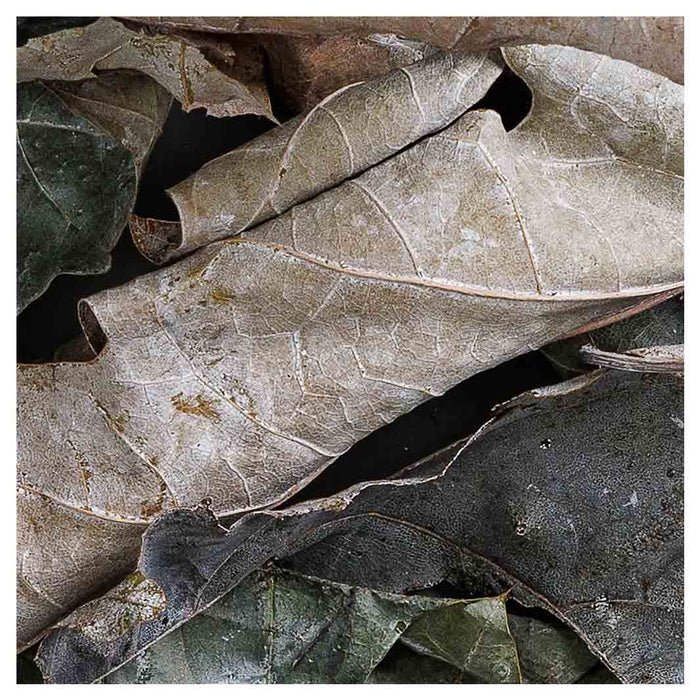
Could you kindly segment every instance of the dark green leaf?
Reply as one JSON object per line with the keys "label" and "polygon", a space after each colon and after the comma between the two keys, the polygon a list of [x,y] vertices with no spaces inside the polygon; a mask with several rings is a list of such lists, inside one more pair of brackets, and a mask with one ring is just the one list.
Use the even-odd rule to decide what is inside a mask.
{"label": "dark green leaf", "polygon": [[109,74],[75,84],[25,83],[18,85],[17,138],[18,218],[18,308],[19,312],[41,294],[57,274],[98,274],[109,269],[111,251],[123,229],[134,202],[139,168],[159,133],[170,103],[166,93],[153,81],[143,76]]}
{"label": "dark green leaf", "polygon": [[402,596],[341,585],[284,571],[270,569],[252,573],[242,583],[204,612],[146,650],[107,679],[108,683],[362,683],[401,636],[412,646],[421,646],[427,655],[442,655],[438,644],[451,643],[450,660],[462,669],[476,673],[482,681],[518,682],[519,674],[515,645],[508,632],[504,598],[464,601],[423,596]]}
{"label": "dark green leaf", "polygon": [[521,669],[524,681],[532,683],[565,684],[576,682],[599,664],[599,660],[590,651],[580,637],[556,618],[540,616],[531,616],[525,613],[519,614],[509,613],[508,622],[511,633],[516,642]]}

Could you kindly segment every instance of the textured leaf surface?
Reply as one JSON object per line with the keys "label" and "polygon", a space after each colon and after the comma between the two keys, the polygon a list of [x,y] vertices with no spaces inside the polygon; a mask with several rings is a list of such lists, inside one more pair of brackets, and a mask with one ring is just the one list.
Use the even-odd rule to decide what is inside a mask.
{"label": "textured leaf surface", "polygon": [[233,116],[241,114],[258,114],[276,121],[271,111],[268,94],[263,82],[261,64],[252,68],[245,62],[237,69],[247,77],[254,76],[253,80],[246,83],[219,70],[209,62],[198,48],[177,37],[151,36],[130,30],[111,18],[103,18],[85,27],[69,29],[33,39],[17,50],[17,74],[20,82],[37,79],[60,80],[76,80],[94,75],[92,70],[131,69],[141,71],[158,82],[178,100],[186,112],[203,106],[211,116]]}
{"label": "textured leaf surface", "polygon": [[163,26],[221,33],[251,32],[255,33],[270,32],[300,36],[319,35],[348,35],[362,38],[375,34],[393,34],[423,41],[443,49],[478,51],[505,45],[524,44],[554,44],[567,45],[629,61],[666,76],[677,82],[683,82],[683,17],[408,17],[138,17],[136,21]]}
{"label": "textured leaf surface", "polygon": [[286,566],[351,585],[362,585],[397,593],[429,587],[445,580],[470,596],[499,595],[508,589],[519,604],[541,607],[568,624],[621,679],[630,682],[679,682],[682,678],[682,556],[682,438],[677,418],[683,415],[682,385],[674,376],[600,372],[523,395],[501,406],[501,413],[471,439],[440,452],[403,474],[403,479],[359,485],[331,499],[242,517],[226,533],[205,510],[180,510],[159,517],[146,533],[138,571],[165,591],[167,602],[166,615],[125,630],[121,639],[109,645],[97,644],[76,630],[59,630],[46,637],[40,650],[43,668],[54,680],[86,681],[98,678],[175,627],[204,610],[270,558],[282,559]]}
{"label": "textured leaf surface", "polygon": [[[515,645],[508,632],[504,600],[498,597],[473,602],[422,596],[402,596],[351,587],[287,572],[268,569],[251,574],[237,587],[204,613],[151,647],[105,680],[110,683],[362,683],[399,638],[422,642],[424,633],[429,632],[426,651],[436,655],[435,645],[451,637],[459,658],[453,660],[468,671],[475,671],[482,682],[518,682],[519,674]],[[77,630],[73,615],[61,624]],[[99,611],[92,611],[93,617],[99,617]]]}
{"label": "textured leaf surface", "polygon": [[684,366],[683,346],[684,332],[684,304],[682,298],[676,297],[652,308],[605,327],[600,328],[545,346],[542,351],[560,372],[567,376],[590,371],[590,365],[649,372],[657,371],[674,372],[683,372]]}
{"label": "textured leaf surface", "polygon": [[445,127],[481,98],[501,72],[501,64],[485,54],[440,54],[368,82],[346,86],[325,99],[307,114],[294,119],[233,151],[210,162],[192,176],[168,191],[178,208],[182,228],[180,239],[165,247],[158,239],[168,238],[157,232],[154,243],[142,243],[143,237],[135,236],[135,240],[145,254],[158,262],[239,233],[255,224],[275,216],[391,156],[425,135]]}
{"label": "textured leaf surface", "polygon": [[20,311],[43,292],[55,276],[62,273],[95,274],[106,271],[110,264],[110,253],[122,231],[133,206],[140,169],[165,120],[170,102],[163,90],[146,76],[105,75],[75,84],[26,82],[18,86],[17,138],[18,236],[18,307]]}
{"label": "textured leaf surface", "polygon": [[[494,112],[475,112],[357,177],[230,241],[209,245],[176,265],[91,297],[80,310],[92,347],[102,351],[94,363],[20,366],[18,379],[20,527],[20,639],[23,644],[86,597],[117,569],[108,562],[113,550],[121,567],[136,534],[160,511],[211,498],[220,516],[276,504],[291,496],[363,436],[468,377],[555,339],[635,311],[682,289],[682,177],[646,164],[659,144],[642,137],[650,124],[633,111],[619,145],[603,119],[609,108],[595,98],[586,102],[586,129],[568,109],[582,100],[579,79],[562,84],[559,75],[607,73],[624,85],[634,67],[569,49],[509,49],[508,60],[520,70],[538,64],[536,102],[546,89],[558,91],[558,100],[543,98],[523,127],[506,134]],[[666,133],[668,167],[678,165],[680,141]],[[610,145],[639,159],[634,166],[613,154]],[[96,533],[88,536],[74,523],[88,519]],[[668,101],[681,97],[665,82]],[[682,113],[680,101],[669,113]]]}
{"label": "textured leaf surface", "polygon": [[[269,61],[271,88],[283,111],[291,117],[308,111],[335,91],[349,84],[365,81],[399,67],[404,67],[424,59],[437,50],[427,44],[390,35],[375,35],[367,40],[344,36],[316,36],[312,37],[262,34],[254,37],[264,50]],[[240,37],[249,35],[229,35],[227,39],[237,46]]]}

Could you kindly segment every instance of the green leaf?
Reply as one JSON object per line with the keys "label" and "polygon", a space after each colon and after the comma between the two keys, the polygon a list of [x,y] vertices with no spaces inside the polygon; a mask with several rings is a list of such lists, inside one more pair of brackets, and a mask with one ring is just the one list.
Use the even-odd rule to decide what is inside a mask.
{"label": "green leaf", "polygon": [[557,619],[550,616],[532,616],[525,613],[519,614],[508,613],[508,622],[511,633],[516,643],[524,681],[529,683],[566,684],[576,682],[599,664],[598,658],[593,655],[579,636]]}
{"label": "green leaf", "polygon": [[515,644],[508,633],[504,598],[464,601],[423,596],[402,596],[346,586],[272,568],[252,573],[241,584],[196,618],[150,647],[107,679],[109,683],[363,683],[398,639],[433,656],[443,656],[442,645],[451,645],[449,659],[462,670],[474,672],[483,682],[518,682],[519,674]]}
{"label": "green leaf", "polygon": [[17,120],[18,312],[42,294],[57,274],[98,274],[109,269],[111,252],[125,225],[134,203],[139,171],[165,120],[170,102],[164,91],[148,77],[125,74],[107,74],[98,78],[73,84],[35,82],[18,84]]}

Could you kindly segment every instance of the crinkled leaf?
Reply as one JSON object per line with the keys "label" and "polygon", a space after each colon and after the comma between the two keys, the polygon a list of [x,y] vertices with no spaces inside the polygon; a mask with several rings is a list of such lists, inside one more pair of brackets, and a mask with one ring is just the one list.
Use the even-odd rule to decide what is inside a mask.
{"label": "crinkled leaf", "polygon": [[650,372],[656,371],[683,372],[684,304],[679,296],[613,324],[600,328],[545,346],[541,351],[565,377],[590,371],[590,365]]}
{"label": "crinkled leaf", "polygon": [[72,84],[35,82],[19,84],[17,105],[18,311],[43,293],[57,274],[96,274],[106,271],[110,264],[110,253],[122,231],[133,206],[140,169],[166,118],[170,100],[158,85],[145,76],[104,74],[98,78]]}
{"label": "crinkled leaf", "polygon": [[[18,380],[20,641],[25,644],[113,576],[112,551],[122,565],[137,534],[161,510],[212,498],[218,514],[231,514],[279,503],[296,492],[363,436],[468,377],[554,339],[643,308],[682,288],[682,178],[645,164],[657,145],[640,135],[649,125],[634,112],[624,133],[601,120],[609,111],[597,98],[583,102],[591,126],[581,127],[561,99],[581,103],[579,80],[561,83],[559,76],[592,71],[625,85],[635,67],[567,49],[527,48],[508,55],[513,65],[539,66],[536,95],[535,112],[523,126],[506,135],[496,114],[479,110],[353,179],[230,241],[207,246],[181,262],[83,302],[80,314],[93,348],[102,352],[93,363],[20,366]],[[640,157],[634,166],[609,153],[602,160],[595,152],[610,150],[609,142]],[[680,144],[667,137],[669,163],[676,163]],[[561,100],[536,102],[545,89],[557,90]],[[664,82],[668,100],[681,98]],[[89,520],[91,536],[75,524]],[[597,158],[594,166],[585,161],[587,151]],[[587,91],[598,94],[594,78]]]}
{"label": "crinkled leaf", "polygon": [[392,34],[419,40],[444,49],[468,51],[479,51],[504,45],[527,44],[554,44],[567,45],[629,61],[679,82],[683,82],[683,56],[684,26],[682,17],[487,17],[133,17],[135,21],[163,27],[180,28],[218,33],[271,33],[301,36],[342,35],[364,38],[374,34]]}
{"label": "crinkled leaf", "polygon": [[258,114],[275,121],[262,75],[262,57],[246,55],[239,68],[240,74],[248,78],[250,82],[243,82],[218,69],[208,61],[201,50],[178,37],[154,36],[129,30],[120,23],[109,18],[102,18],[89,26],[70,29],[33,39],[17,50],[17,69],[19,82],[37,79],[76,80],[91,76],[94,70],[125,69],[138,70],[148,75],[169,91],[180,103],[186,112],[203,106],[211,116],[233,116],[241,114]]}
{"label": "crinkled leaf", "polygon": [[[474,671],[482,682],[517,682],[520,678],[515,646],[508,632],[504,598],[467,601],[421,596],[403,596],[347,586],[274,569],[254,573],[205,612],[149,648],[105,680],[110,683],[363,683],[397,640],[422,640],[423,631],[430,630],[428,653],[436,654],[434,645],[449,639],[459,657],[455,661],[467,671]],[[64,628],[78,629],[74,614],[61,623]],[[90,610],[92,619],[101,619],[103,609]]]}
{"label": "crinkled leaf", "polygon": [[168,191],[178,208],[182,228],[179,237],[172,235],[170,228],[156,227],[151,238],[137,235],[133,238],[144,254],[158,262],[236,234],[328,189],[393,155],[421,137],[445,127],[481,98],[501,72],[501,64],[485,54],[440,54],[365,83],[346,86],[329,96],[307,114],[291,120],[233,151],[210,162],[192,176]]}
{"label": "crinkled leaf", "polygon": [[682,679],[683,591],[682,487],[683,445],[679,422],[683,410],[682,383],[672,376],[598,371],[586,377],[526,393],[500,407],[501,413],[466,443],[457,444],[418,464],[400,479],[359,485],[333,498],[283,510],[254,513],[242,517],[226,533],[206,510],[180,510],[160,516],[145,533],[138,571],[163,589],[168,602],[165,615],[126,630],[119,640],[109,645],[96,643],[76,630],[58,629],[43,641],[39,653],[44,671],[55,681],[86,682],[100,677],[216,602],[252,571],[274,558],[301,572],[341,582],[398,593],[430,587],[444,580],[471,596],[500,595],[507,589],[520,605],[540,607],[569,625],[596,655],[627,682],[678,682]]}

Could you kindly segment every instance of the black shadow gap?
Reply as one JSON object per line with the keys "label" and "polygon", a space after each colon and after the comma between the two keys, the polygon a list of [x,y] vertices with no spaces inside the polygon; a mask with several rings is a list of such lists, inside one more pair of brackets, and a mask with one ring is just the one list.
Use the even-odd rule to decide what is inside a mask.
{"label": "black shadow gap", "polygon": [[330,496],[361,482],[385,478],[450,444],[471,434],[487,420],[494,405],[525,391],[561,381],[559,376],[541,353],[531,352],[476,375],[460,383],[441,396],[430,399],[359,441],[291,499],[280,506],[280,508],[307,500]]}

